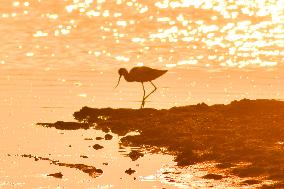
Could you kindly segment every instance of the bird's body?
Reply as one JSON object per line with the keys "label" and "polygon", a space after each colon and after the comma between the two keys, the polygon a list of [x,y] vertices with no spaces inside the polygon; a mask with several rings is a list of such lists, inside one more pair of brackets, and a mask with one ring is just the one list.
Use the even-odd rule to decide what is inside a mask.
{"label": "bird's body", "polygon": [[124,75],[123,75],[126,81],[131,82],[148,82],[153,80],[159,77],[167,72],[167,70],[161,70],[153,69],[148,67],[142,66],[144,67],[135,67],[130,70],[128,74]]}
{"label": "bird's body", "polygon": [[[119,71],[119,75],[120,75],[118,83],[116,86],[116,88],[119,84],[119,83],[121,76],[124,76],[125,80],[129,82],[141,82],[142,84],[144,93],[142,103],[141,108],[144,107],[145,101],[157,88],[156,87],[152,82],[152,81],[161,76],[167,72],[167,70],[162,70],[154,69],[144,66],[140,67],[136,67],[132,68],[129,72],[124,68],[120,68]],[[154,90],[145,97],[144,81],[145,82],[150,82],[155,88]]]}

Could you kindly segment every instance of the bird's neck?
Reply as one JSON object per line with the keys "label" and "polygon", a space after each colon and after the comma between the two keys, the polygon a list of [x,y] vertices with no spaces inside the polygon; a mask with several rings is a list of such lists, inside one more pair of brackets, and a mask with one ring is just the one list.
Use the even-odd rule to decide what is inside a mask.
{"label": "bird's neck", "polygon": [[128,73],[123,75],[126,81],[130,82],[133,81],[129,74]]}

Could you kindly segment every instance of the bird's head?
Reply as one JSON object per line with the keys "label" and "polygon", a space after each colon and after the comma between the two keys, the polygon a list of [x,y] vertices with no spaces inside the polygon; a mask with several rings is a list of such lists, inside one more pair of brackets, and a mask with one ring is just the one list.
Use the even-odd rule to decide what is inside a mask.
{"label": "bird's head", "polygon": [[128,71],[124,68],[120,68],[118,71],[119,75],[119,79],[117,85],[116,84],[115,89],[119,84],[120,80],[123,75],[127,75],[128,73]]}
{"label": "bird's head", "polygon": [[118,72],[120,76],[125,75],[129,72],[124,68],[120,68],[118,71]]}

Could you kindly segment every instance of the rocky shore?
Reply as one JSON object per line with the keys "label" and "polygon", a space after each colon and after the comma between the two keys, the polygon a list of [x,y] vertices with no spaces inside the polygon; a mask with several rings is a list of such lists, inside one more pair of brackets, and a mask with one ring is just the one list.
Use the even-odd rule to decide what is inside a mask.
{"label": "rocky shore", "polygon": [[[122,136],[121,143],[126,146],[139,146],[147,148],[163,149],[164,152],[174,155],[178,166],[185,166],[200,162],[211,161],[217,162],[218,169],[225,169],[231,174],[241,177],[256,178],[247,184],[258,182],[259,177],[275,181],[275,185],[271,186],[263,185],[264,188],[275,187],[284,187],[284,102],[275,100],[252,100],[244,99],[239,101],[234,101],[227,105],[215,105],[209,106],[203,103],[201,104],[159,110],[153,109],[119,109],[105,108],[101,109],[84,107],[79,111],[74,113],[74,117],[78,122],[67,122],[59,121],[55,123],[38,123],[38,125],[65,130],[86,129],[98,129],[107,133],[111,132]],[[139,132],[139,135],[128,135],[126,134],[133,131]],[[241,163],[247,166],[236,166]]]}

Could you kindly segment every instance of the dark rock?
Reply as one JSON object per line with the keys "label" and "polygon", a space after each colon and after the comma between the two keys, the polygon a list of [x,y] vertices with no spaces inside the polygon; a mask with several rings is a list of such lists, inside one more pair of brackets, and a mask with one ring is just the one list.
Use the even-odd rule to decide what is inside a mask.
{"label": "dark rock", "polygon": [[198,162],[198,157],[194,153],[192,149],[187,149],[185,150],[181,153],[177,154],[176,158],[175,156],[175,161],[176,161],[178,166],[186,166],[191,165],[197,162]]}
{"label": "dark rock", "polygon": [[265,189],[283,189],[284,187],[284,182],[279,182],[275,183],[271,185],[266,185],[268,184],[262,185],[262,187],[260,188]]}
{"label": "dark rock", "polygon": [[145,156],[144,155],[144,154],[136,150],[132,150],[128,155],[132,160],[133,161],[135,161],[141,157]]}
{"label": "dark rock", "polygon": [[51,176],[57,178],[62,178],[63,176],[63,175],[60,171],[59,173],[49,174],[46,176]]}
{"label": "dark rock", "polygon": [[88,156],[82,155],[79,156],[83,158],[88,158]]}
{"label": "dark rock", "polygon": [[242,182],[242,184],[249,185],[258,184],[262,182],[258,180],[249,179],[251,180],[246,180]]}
{"label": "dark rock", "polygon": [[20,156],[25,157],[31,158],[34,157],[30,154],[24,154]]}
{"label": "dark rock", "polygon": [[93,145],[93,147],[96,151],[97,150],[104,148],[104,147],[98,144],[94,144],[96,145]]}
{"label": "dark rock", "polygon": [[105,127],[101,129],[103,130],[102,131],[106,133],[110,132],[110,129],[106,127]]}
{"label": "dark rock", "polygon": [[96,140],[101,140],[105,138],[102,137],[96,137]]}
{"label": "dark rock", "polygon": [[167,172],[163,172],[162,174],[170,174],[172,172],[165,171]]}
{"label": "dark rock", "polygon": [[[90,128],[90,124],[84,123],[70,122],[58,121],[54,123],[38,123],[36,124],[41,126],[48,127],[55,127],[56,129],[63,130],[73,130],[82,129],[86,129]],[[59,134],[63,134],[65,133],[61,133]]]}
{"label": "dark rock", "polygon": [[267,174],[266,173],[266,172],[265,168],[256,166],[251,166],[247,167],[235,168],[232,170],[232,172],[241,177],[257,177],[263,175]]}
{"label": "dark rock", "polygon": [[204,176],[201,178],[208,179],[221,180],[223,178],[225,178],[221,175],[215,174],[208,174]]}
{"label": "dark rock", "polygon": [[84,138],[84,140],[94,140],[91,138]]}
{"label": "dark rock", "polygon": [[112,135],[108,134],[105,135],[105,140],[110,140],[114,137]]}
{"label": "dark rock", "polygon": [[126,170],[125,173],[130,175],[136,172],[137,171],[130,169],[132,168],[130,168]]}
{"label": "dark rock", "polygon": [[234,166],[232,163],[228,162],[223,162],[225,163],[220,163],[215,167],[223,169],[230,168]]}
{"label": "dark rock", "polygon": [[277,173],[272,173],[268,178],[268,179],[275,180],[280,180],[284,178],[284,169],[283,171],[278,173],[276,172]]}

